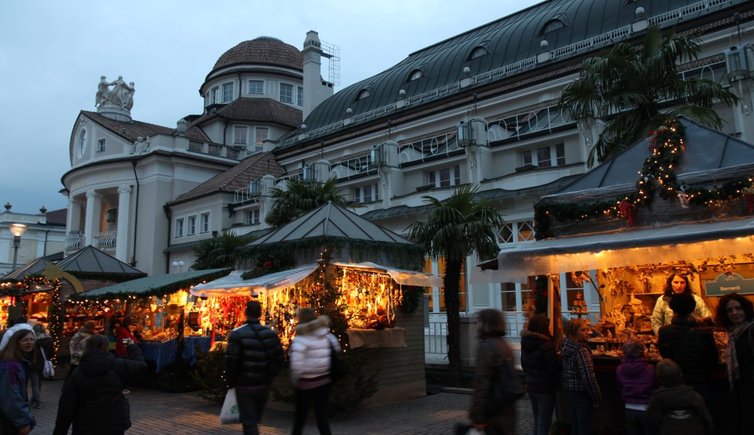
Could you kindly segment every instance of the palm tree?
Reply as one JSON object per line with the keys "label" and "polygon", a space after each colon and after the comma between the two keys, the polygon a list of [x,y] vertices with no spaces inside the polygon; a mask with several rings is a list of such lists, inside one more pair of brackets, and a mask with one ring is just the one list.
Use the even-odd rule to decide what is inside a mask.
{"label": "palm tree", "polygon": [[220,233],[215,235],[211,238],[202,240],[195,250],[196,258],[192,266],[193,269],[200,270],[216,268],[231,267],[235,265],[237,257],[236,253],[236,249],[250,242],[252,238],[248,236],[238,236],[232,231],[224,230]]}
{"label": "palm tree", "polygon": [[324,183],[312,183],[294,179],[288,179],[286,190],[276,188],[272,189],[271,196],[274,200],[274,204],[266,218],[266,222],[273,226],[281,226],[324,204],[329,201],[337,205],[346,205],[346,200],[338,191],[335,178],[331,178]]}
{"label": "palm tree", "polygon": [[591,167],[596,161],[601,161],[614,155],[675,116],[684,115],[701,123],[717,129],[721,128],[723,120],[712,107],[718,101],[732,106],[739,101],[738,96],[714,81],[698,78],[681,78],[678,69],[679,63],[697,59],[701,50],[700,41],[691,37],[664,37],[657,26],[652,26],[648,30],[641,44],[620,43],[612,47],[606,55],[590,58],[583,62],[580,78],[568,85],[561,95],[560,106],[568,111],[572,118],[590,123],[597,119],[607,122],[598,140],[590,151],[587,163]]}
{"label": "palm tree", "polygon": [[466,258],[475,252],[482,258],[491,258],[499,251],[496,239],[496,231],[504,221],[495,208],[485,201],[475,200],[476,187],[462,186],[457,189],[451,197],[443,201],[426,195],[422,199],[432,207],[425,222],[416,222],[409,226],[409,237],[425,246],[427,254],[435,258],[444,257],[446,265],[443,281],[448,333],[447,340],[448,344],[449,380],[452,385],[458,385],[461,376],[459,296],[460,278]]}

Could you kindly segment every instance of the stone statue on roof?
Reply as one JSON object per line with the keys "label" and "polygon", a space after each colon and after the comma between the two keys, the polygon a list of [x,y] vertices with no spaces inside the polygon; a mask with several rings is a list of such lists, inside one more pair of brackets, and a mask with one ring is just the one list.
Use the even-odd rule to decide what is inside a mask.
{"label": "stone statue on roof", "polygon": [[96,107],[101,107],[107,105],[111,105],[128,110],[132,109],[133,103],[133,95],[135,92],[134,82],[126,83],[120,75],[118,79],[108,84],[105,76],[101,76],[96,96]]}

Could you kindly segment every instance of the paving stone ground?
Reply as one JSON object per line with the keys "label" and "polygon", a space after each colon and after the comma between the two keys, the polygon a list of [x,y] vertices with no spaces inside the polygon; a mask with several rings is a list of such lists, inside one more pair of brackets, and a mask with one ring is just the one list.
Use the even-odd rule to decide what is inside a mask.
{"label": "paving stone ground", "polygon": [[[470,398],[469,394],[444,392],[397,404],[359,409],[349,413],[335,416],[330,422],[334,434],[347,434],[370,435],[374,434],[417,435],[439,435],[452,434],[453,423],[465,421]],[[210,402],[194,393],[166,393],[144,388],[133,388],[128,396],[131,405],[132,425],[126,435],[205,435],[242,433],[240,425],[220,425],[219,416],[220,406]],[[44,382],[42,394],[43,403],[40,409],[34,410],[38,426],[32,431],[32,435],[47,435],[52,433],[57,409],[57,403],[63,380],[54,380]],[[270,403],[259,430],[262,435],[279,435],[291,433],[293,415],[289,406]],[[532,421],[530,405],[527,398],[518,401],[517,433],[530,433]],[[312,415],[304,434],[318,434]]]}

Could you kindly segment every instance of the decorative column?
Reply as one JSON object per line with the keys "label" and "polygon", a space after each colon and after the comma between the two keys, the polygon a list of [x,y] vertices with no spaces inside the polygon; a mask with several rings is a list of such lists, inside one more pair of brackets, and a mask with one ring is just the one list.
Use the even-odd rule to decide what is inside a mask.
{"label": "decorative column", "polygon": [[84,232],[86,245],[95,245],[95,236],[98,235],[100,230],[99,225],[99,211],[101,207],[101,196],[94,191],[88,191],[86,194],[87,201],[85,215],[85,225]]}
{"label": "decorative column", "polygon": [[72,197],[69,197],[67,212],[66,233],[66,240],[65,249],[67,253],[69,248],[74,248],[71,238],[74,237],[70,234],[73,233],[77,238],[79,236],[81,225],[81,215],[80,202]]}
{"label": "decorative column", "polygon": [[124,262],[128,262],[128,243],[130,207],[130,194],[132,190],[131,186],[127,185],[123,185],[118,188],[119,197],[118,202],[117,229],[116,240],[116,258]]}

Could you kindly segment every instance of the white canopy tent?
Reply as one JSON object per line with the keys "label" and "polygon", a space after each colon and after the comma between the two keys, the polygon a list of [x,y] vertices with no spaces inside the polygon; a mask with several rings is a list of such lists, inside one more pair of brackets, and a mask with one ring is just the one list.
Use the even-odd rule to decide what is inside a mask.
{"label": "white canopy tent", "polygon": [[428,273],[413,271],[380,265],[372,262],[350,263],[334,262],[335,266],[371,270],[386,272],[394,281],[401,285],[406,285],[424,287],[442,287],[442,280],[439,276]]}
{"label": "white canopy tent", "polygon": [[754,252],[754,217],[740,220],[697,224],[681,224],[658,228],[626,231],[614,233],[589,235],[537,241],[501,251],[496,259],[481,264],[483,271],[481,280],[488,282],[524,282],[530,276],[582,270],[590,270],[683,260],[711,258],[722,256],[746,254]]}
{"label": "white canopy tent", "polygon": [[264,291],[271,292],[288,287],[292,286],[309,276],[319,267],[315,264],[310,264],[301,267],[273,273],[244,280],[241,276],[243,272],[235,271],[225,277],[209,282],[195,286],[190,291],[192,295],[201,297],[216,296],[250,296]]}

